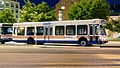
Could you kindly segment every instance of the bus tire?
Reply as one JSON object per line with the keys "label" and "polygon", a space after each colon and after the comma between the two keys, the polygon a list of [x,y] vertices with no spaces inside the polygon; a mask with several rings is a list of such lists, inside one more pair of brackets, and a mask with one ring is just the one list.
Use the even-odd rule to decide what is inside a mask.
{"label": "bus tire", "polygon": [[27,40],[27,44],[35,44],[35,40],[31,37],[30,36]]}
{"label": "bus tire", "polygon": [[5,44],[5,40],[4,42],[2,39],[1,44]]}
{"label": "bus tire", "polygon": [[82,46],[88,46],[88,41],[85,39],[80,39],[79,41],[79,45]]}

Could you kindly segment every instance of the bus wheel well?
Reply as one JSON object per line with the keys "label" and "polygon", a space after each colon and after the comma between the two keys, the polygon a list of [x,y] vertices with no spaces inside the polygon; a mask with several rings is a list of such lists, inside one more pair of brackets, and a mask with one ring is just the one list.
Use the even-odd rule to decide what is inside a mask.
{"label": "bus wheel well", "polygon": [[81,37],[81,39],[80,37],[78,41],[84,40],[88,41],[87,40],[85,37]]}
{"label": "bus wheel well", "polygon": [[79,37],[78,44],[82,46],[87,46],[88,45],[88,41],[85,37],[81,37],[80,39]]}
{"label": "bus wheel well", "polygon": [[27,44],[35,44],[35,42],[34,38],[30,37],[27,39]]}

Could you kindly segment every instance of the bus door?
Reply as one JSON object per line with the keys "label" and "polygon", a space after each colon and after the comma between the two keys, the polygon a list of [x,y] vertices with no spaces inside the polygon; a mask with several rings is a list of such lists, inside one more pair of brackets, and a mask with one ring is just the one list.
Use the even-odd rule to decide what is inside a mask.
{"label": "bus door", "polygon": [[52,26],[48,25],[49,26],[44,26],[44,41],[45,43],[49,43],[50,41],[50,40],[52,33]]}
{"label": "bus door", "polygon": [[99,31],[99,25],[97,24],[90,24],[89,27],[89,31],[90,39],[90,43],[97,44],[99,43],[98,37]]}

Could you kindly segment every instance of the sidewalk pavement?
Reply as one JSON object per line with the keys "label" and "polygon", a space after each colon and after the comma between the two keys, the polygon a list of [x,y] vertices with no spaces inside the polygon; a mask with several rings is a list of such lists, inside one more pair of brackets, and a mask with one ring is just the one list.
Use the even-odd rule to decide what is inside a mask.
{"label": "sidewalk pavement", "polygon": [[120,48],[120,41],[108,41],[108,43],[100,45],[100,47],[104,47],[111,48]]}

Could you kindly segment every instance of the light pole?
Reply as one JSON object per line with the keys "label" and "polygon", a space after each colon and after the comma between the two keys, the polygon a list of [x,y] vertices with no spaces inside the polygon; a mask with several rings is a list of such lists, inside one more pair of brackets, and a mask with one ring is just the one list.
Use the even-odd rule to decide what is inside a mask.
{"label": "light pole", "polygon": [[63,20],[63,11],[65,8],[65,6],[61,6],[61,8],[58,12],[58,20],[61,21]]}

